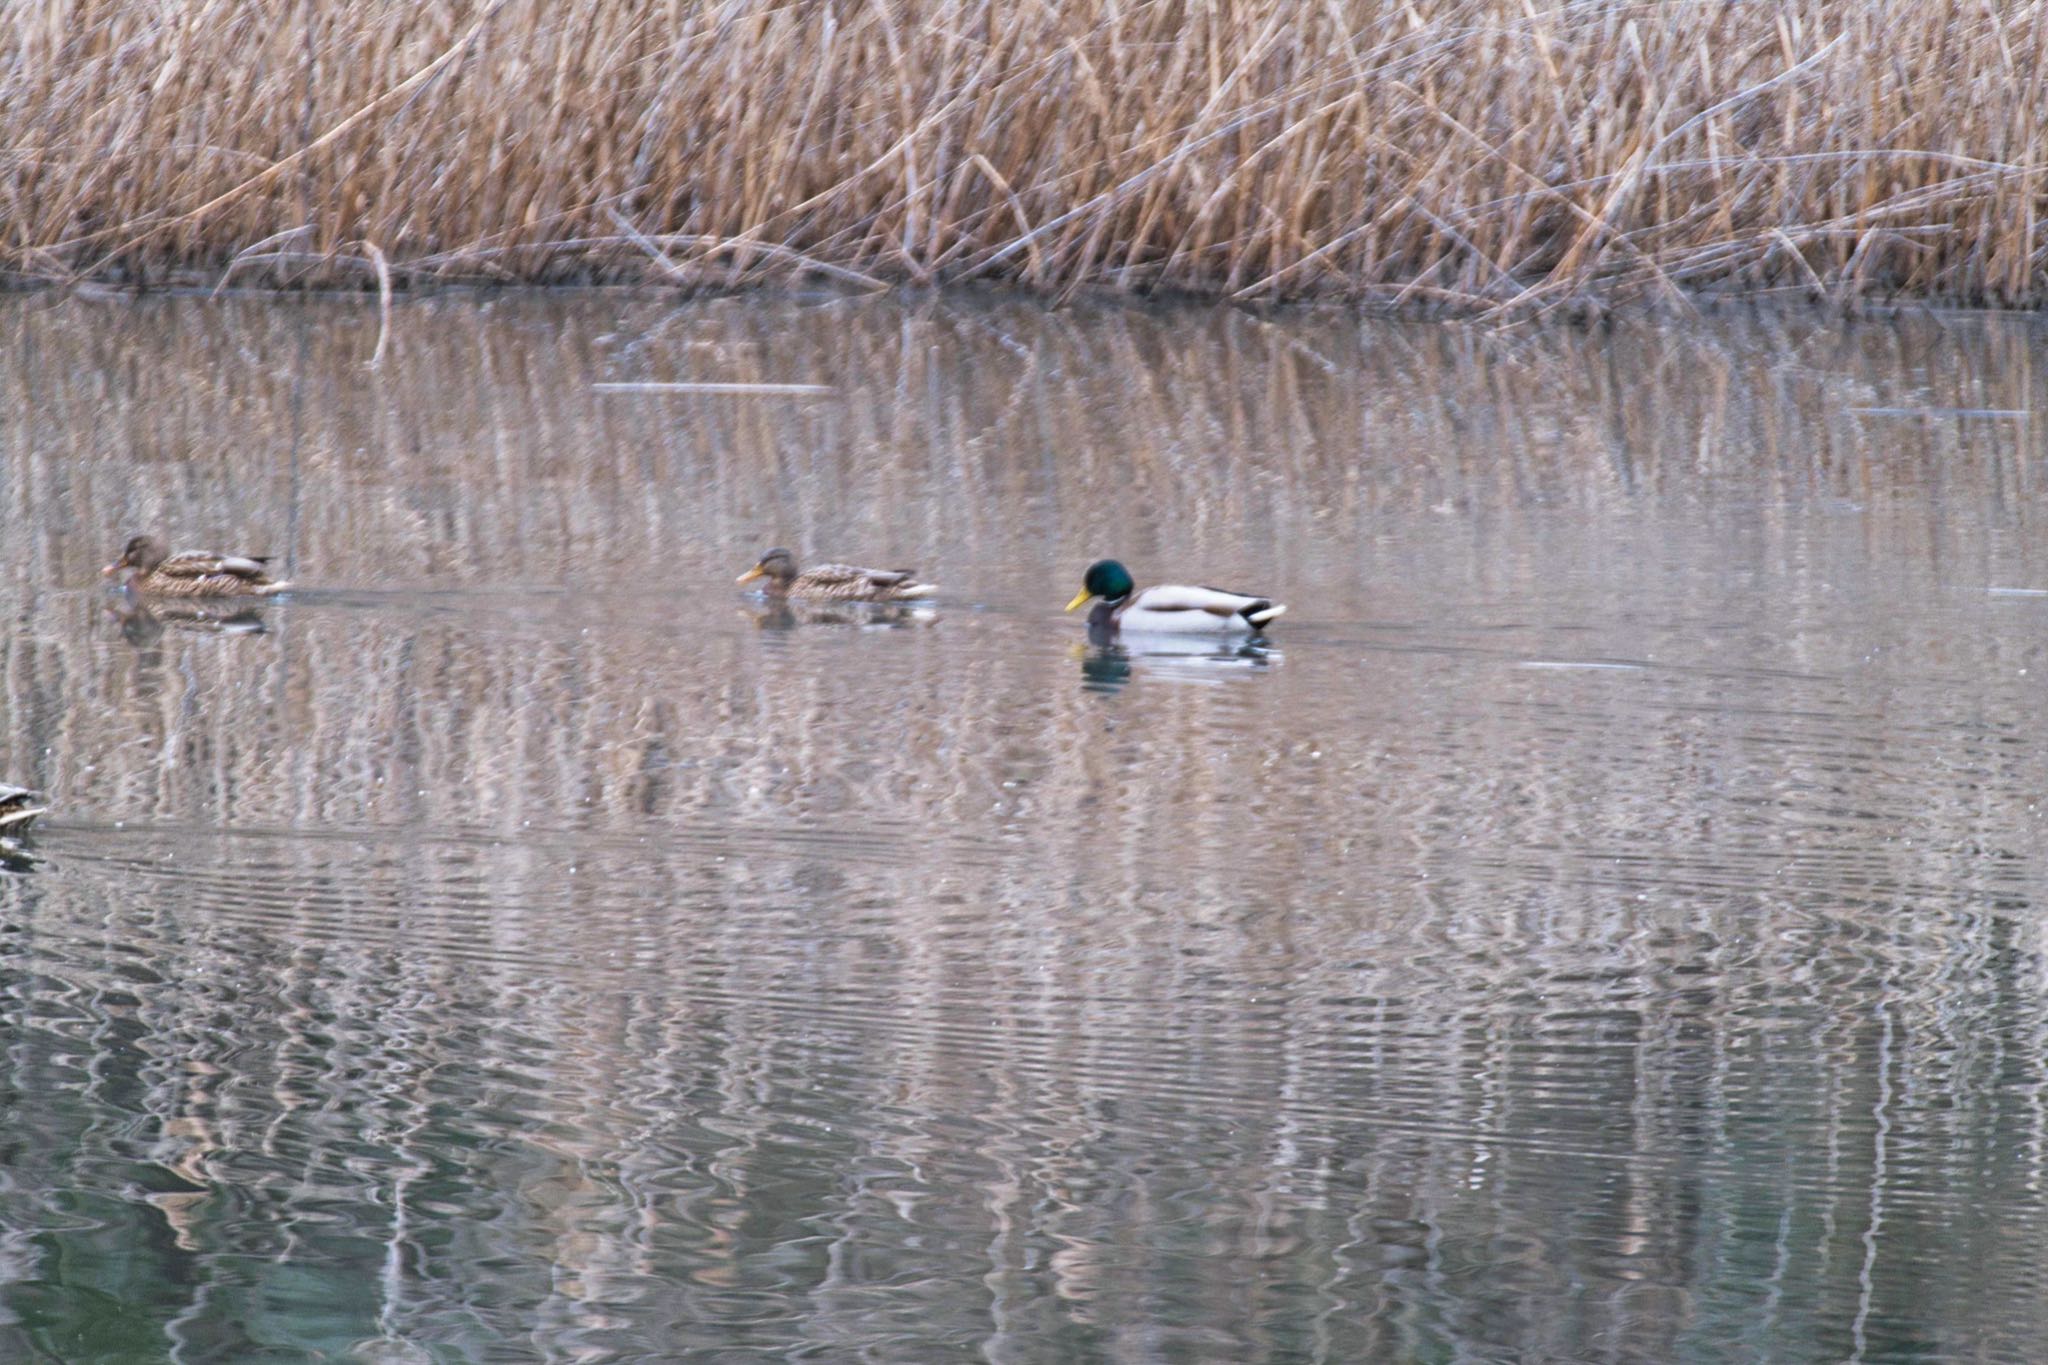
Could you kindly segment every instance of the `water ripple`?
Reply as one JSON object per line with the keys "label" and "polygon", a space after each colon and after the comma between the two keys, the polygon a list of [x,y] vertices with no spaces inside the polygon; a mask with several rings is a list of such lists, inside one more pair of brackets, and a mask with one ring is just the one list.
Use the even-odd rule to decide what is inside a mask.
{"label": "water ripple", "polygon": [[[2004,585],[2048,581],[2024,431],[1843,428],[1895,388],[1953,408],[2038,408],[2032,334],[1989,324],[1812,329],[1767,319],[1491,340],[1395,323],[895,300],[731,307],[557,296],[408,304],[393,335],[406,364],[364,372],[349,318],[236,300],[14,310],[0,409],[40,414],[0,448],[15,535],[0,548],[0,773],[55,798],[30,862],[0,875],[0,1359],[706,1360],[2031,1359],[2048,1245],[2048,938],[2040,926],[2043,656]],[[106,521],[263,537],[311,584],[245,630],[110,616],[91,584]],[[1266,645],[1089,644],[1059,611],[1080,565],[1105,552],[1151,574],[1261,584],[1294,607]],[[918,613],[783,612],[730,591],[733,573],[774,541],[924,564],[948,591]],[[830,403],[705,410],[684,426],[582,383],[679,345],[819,376]],[[247,448],[227,481],[215,445],[227,429]]]}

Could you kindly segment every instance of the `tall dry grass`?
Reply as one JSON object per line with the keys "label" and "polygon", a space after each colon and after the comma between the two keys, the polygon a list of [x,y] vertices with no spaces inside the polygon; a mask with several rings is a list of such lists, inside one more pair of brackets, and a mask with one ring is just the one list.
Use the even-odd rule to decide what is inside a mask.
{"label": "tall dry grass", "polygon": [[1792,287],[1843,298],[1891,295],[2022,304],[2043,298],[2044,6],[1985,0],[1567,3],[1545,0],[657,0],[390,0],[262,5],[226,0],[18,0],[0,11],[0,267],[16,278],[311,284],[357,281],[656,279],[719,286],[817,273],[865,284],[1002,279],[1049,291],[1091,286],[1257,298],[1325,295],[1520,310],[1621,293]]}

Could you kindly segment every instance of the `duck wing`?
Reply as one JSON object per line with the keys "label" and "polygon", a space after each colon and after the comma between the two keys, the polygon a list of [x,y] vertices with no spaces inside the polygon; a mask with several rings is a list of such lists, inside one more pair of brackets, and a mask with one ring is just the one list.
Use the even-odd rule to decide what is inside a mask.
{"label": "duck wing", "polygon": [[1141,590],[1131,601],[1131,608],[1140,612],[1165,614],[1196,612],[1224,619],[1241,618],[1258,624],[1285,611],[1266,597],[1212,588],[1180,585],[1159,585]]}
{"label": "duck wing", "polygon": [[805,568],[796,581],[801,585],[817,589],[837,589],[867,587],[873,584],[876,571],[842,563],[828,563]]}
{"label": "duck wing", "polygon": [[208,552],[186,551],[169,556],[154,571],[168,578],[201,578],[223,575],[254,581],[266,581],[268,557],[225,555]]}
{"label": "duck wing", "polygon": [[805,591],[829,595],[859,595],[873,593],[901,596],[922,595],[932,589],[917,582],[914,569],[879,570],[850,565],[833,563],[806,568],[796,581],[795,586]]}

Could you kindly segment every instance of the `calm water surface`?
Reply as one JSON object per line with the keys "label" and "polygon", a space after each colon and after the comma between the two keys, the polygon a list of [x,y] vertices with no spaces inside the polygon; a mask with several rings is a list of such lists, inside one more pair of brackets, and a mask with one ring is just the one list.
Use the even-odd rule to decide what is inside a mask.
{"label": "calm water surface", "polygon": [[[1502,335],[1341,317],[1028,305],[554,295],[401,303],[375,370],[376,310],[345,301],[8,299],[0,307],[0,771],[54,798],[33,862],[0,874],[0,1359],[11,1361],[2032,1361],[2048,1336],[2048,859],[2048,432],[2044,333],[2013,320],[1920,318],[1843,326],[1756,316]],[[1090,557],[1114,553],[1140,574],[1261,589],[1293,603],[1268,652],[1091,651],[1061,606]],[[246,616],[124,615],[94,574],[133,530],[277,555],[305,588]],[[928,614],[780,612],[731,584],[766,544],[924,570],[947,588]],[[594,387],[674,380],[828,385],[826,395],[675,395]]]}

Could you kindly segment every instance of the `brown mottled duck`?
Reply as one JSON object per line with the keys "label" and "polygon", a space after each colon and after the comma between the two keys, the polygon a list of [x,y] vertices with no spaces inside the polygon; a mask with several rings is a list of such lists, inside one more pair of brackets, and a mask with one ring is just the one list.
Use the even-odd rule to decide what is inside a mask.
{"label": "brown mottled duck", "polygon": [[287,582],[274,580],[268,575],[266,557],[230,555],[199,551],[169,552],[161,541],[149,535],[137,535],[127,542],[121,557],[101,570],[104,576],[125,576],[126,586],[141,594],[165,597],[254,597],[274,595],[292,586]]}
{"label": "brown mottled duck", "polygon": [[791,550],[777,547],[766,551],[756,564],[736,580],[742,584],[765,578],[765,588],[771,595],[829,601],[899,602],[929,597],[939,591],[935,585],[918,581],[910,569],[878,570],[842,564],[823,564],[800,571]]}

